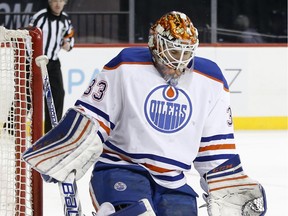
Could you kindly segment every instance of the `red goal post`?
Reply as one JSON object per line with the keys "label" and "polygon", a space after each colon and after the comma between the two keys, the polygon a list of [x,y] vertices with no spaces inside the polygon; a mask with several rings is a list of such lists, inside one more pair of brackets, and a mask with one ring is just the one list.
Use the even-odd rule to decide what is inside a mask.
{"label": "red goal post", "polygon": [[43,86],[40,68],[36,66],[35,58],[43,54],[42,33],[40,29],[36,28],[17,30],[8,30],[0,25],[0,215],[7,216],[43,216],[42,180],[40,175],[29,167],[21,158],[23,151],[35,141],[41,137],[43,133]]}

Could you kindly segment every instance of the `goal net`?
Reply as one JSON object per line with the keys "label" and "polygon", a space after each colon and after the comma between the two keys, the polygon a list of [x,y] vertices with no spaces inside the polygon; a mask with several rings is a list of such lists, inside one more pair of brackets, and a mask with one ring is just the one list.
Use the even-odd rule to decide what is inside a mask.
{"label": "goal net", "polygon": [[42,131],[43,102],[41,73],[35,62],[35,58],[42,54],[42,34],[41,30],[37,28],[33,28],[25,30],[8,30],[0,25],[0,216],[29,216],[42,215],[42,181],[40,175],[31,169],[20,157],[27,147],[31,146],[34,141],[41,137]]}

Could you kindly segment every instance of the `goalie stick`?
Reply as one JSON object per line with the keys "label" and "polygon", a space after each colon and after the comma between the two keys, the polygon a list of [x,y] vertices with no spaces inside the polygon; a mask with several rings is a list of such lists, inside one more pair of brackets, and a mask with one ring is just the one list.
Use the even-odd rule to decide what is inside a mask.
{"label": "goalie stick", "polygon": [[[59,189],[62,202],[63,206],[64,214],[66,216],[82,216],[82,212],[80,200],[78,194],[77,186],[75,178],[75,172],[71,172],[68,176],[65,181],[61,182],[58,182]],[[48,60],[47,56],[43,55],[42,56],[38,56],[35,60],[38,67],[40,67],[42,75],[43,83],[43,88],[48,108],[51,121],[52,127],[55,127],[58,123],[56,112],[53,99],[52,94],[51,88],[48,75],[47,68],[46,66],[49,60]]]}

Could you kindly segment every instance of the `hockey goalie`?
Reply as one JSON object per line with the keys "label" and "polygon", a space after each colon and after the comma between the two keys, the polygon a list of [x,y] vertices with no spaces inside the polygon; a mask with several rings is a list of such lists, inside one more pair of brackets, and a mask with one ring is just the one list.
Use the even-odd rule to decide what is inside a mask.
{"label": "hockey goalie", "polygon": [[140,200],[147,200],[142,215],[177,216],[196,216],[198,211],[197,203],[198,195],[187,183],[184,173],[194,166],[199,173],[209,216],[264,216],[267,208],[265,193],[261,184],[247,175],[242,167],[240,157],[236,151],[228,85],[220,69],[215,62],[195,55],[199,42],[197,30],[187,16],[180,12],[172,11],[162,16],[150,29],[148,47],[137,47],[125,48],[104,66],[103,70],[94,78],[74,107],[68,110],[58,125],[36,142],[34,146],[24,153],[23,159],[41,173],[49,176],[56,181],[64,181],[71,171],[76,171],[76,179],[80,179],[92,164],[94,165],[90,183],[90,191],[93,203],[100,216],[108,202],[114,209],[105,215],[139,215],[129,212],[132,206],[137,206]]}

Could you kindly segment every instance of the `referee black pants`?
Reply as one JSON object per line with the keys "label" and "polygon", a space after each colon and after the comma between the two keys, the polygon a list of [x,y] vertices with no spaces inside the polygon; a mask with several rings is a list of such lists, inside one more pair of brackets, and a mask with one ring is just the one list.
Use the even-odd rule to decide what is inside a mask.
{"label": "referee black pants", "polygon": [[[58,121],[62,118],[64,101],[65,92],[64,90],[62,73],[61,68],[61,64],[59,60],[49,60],[49,62],[47,66],[48,74],[52,93],[55,107]],[[46,99],[45,100],[45,133],[47,133],[52,127],[47,104]]]}

